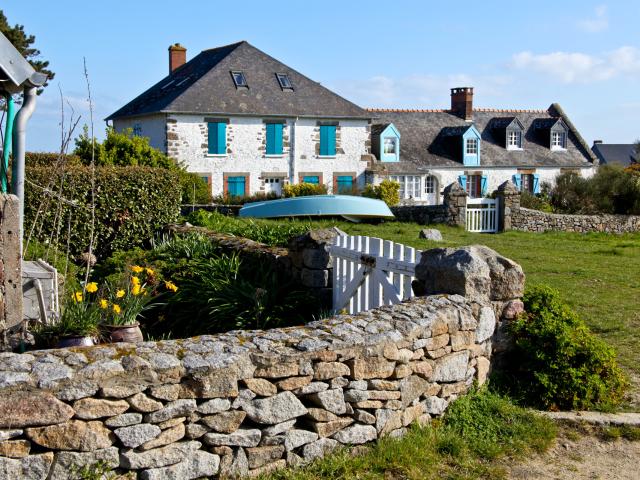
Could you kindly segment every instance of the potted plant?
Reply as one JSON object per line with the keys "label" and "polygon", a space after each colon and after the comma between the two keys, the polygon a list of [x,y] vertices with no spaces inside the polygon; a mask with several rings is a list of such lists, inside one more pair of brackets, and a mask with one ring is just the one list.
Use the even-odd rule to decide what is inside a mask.
{"label": "potted plant", "polygon": [[84,290],[74,291],[70,297],[65,300],[61,313],[60,319],[57,323],[42,328],[41,333],[45,334],[51,338],[54,337],[57,339],[56,346],[60,348],[76,346],[87,346],[94,345],[95,341],[99,333],[99,324],[102,313],[91,297],[97,290],[97,284],[93,282],[87,284]]}
{"label": "potted plant", "polygon": [[169,281],[162,281],[161,277],[152,268],[133,265],[125,276],[122,282],[109,285],[107,298],[100,299],[99,306],[103,312],[104,326],[108,331],[110,340],[114,343],[123,342],[143,342],[143,337],[138,319],[144,311],[153,306],[158,304],[157,299],[162,293],[161,288],[163,283],[166,291],[177,292],[177,286]]}

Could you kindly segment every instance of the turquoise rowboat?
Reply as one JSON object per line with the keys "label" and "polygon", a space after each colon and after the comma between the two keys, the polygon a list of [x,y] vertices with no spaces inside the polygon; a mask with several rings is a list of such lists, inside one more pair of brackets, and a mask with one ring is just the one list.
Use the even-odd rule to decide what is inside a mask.
{"label": "turquoise rowboat", "polygon": [[239,212],[239,217],[268,218],[295,217],[324,216],[341,216],[351,221],[358,222],[365,219],[377,219],[394,218],[393,214],[384,201],[363,197],[347,195],[318,195],[316,196],[306,196],[266,201],[247,203]]}

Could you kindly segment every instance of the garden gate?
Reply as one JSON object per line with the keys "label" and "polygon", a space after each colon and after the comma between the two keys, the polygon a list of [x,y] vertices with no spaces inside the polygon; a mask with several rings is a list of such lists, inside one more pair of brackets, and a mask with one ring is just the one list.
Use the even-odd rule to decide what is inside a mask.
{"label": "garden gate", "polygon": [[364,311],[384,305],[396,304],[413,296],[412,281],[415,276],[415,265],[419,263],[421,254],[411,247],[378,238],[363,236],[338,236],[330,250],[333,261],[333,311],[338,312],[345,310],[352,314]]}
{"label": "garden gate", "polygon": [[478,198],[476,199],[467,199],[466,210],[466,230],[470,232],[490,233],[494,233],[498,231],[498,199]]}

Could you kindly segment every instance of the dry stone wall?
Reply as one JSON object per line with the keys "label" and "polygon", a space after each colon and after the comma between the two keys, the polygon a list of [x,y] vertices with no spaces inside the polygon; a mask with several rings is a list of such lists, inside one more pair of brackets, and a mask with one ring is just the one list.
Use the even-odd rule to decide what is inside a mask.
{"label": "dry stone wall", "polygon": [[[518,310],[524,277],[519,266],[484,247],[468,247],[460,250],[438,249],[424,253],[415,288],[428,295],[356,315],[342,315],[296,327],[263,331],[237,331],[188,339],[30,352],[24,354],[0,353],[0,478],[67,479],[75,468],[102,462],[114,470],[131,471],[144,480],[254,475],[278,468],[303,464],[324,455],[342,445],[358,445],[386,436],[402,436],[411,423],[423,423],[442,414],[451,401],[467,391],[475,380],[481,384],[486,380],[498,321]],[[436,274],[427,273],[435,264],[440,266]]]}

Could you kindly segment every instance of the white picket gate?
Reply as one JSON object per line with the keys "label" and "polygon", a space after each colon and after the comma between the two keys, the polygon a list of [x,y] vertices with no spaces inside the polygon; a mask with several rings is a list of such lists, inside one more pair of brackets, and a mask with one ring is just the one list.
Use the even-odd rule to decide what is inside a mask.
{"label": "white picket gate", "polygon": [[421,254],[413,248],[378,238],[363,236],[338,236],[330,250],[333,261],[333,311],[338,312],[345,310],[353,314],[388,304],[398,303],[413,296],[411,283],[415,276],[415,265],[419,263]]}
{"label": "white picket gate", "polygon": [[498,199],[479,198],[477,199],[468,199],[466,206],[466,230],[470,232],[490,233],[494,233],[498,231]]}

